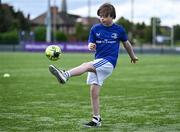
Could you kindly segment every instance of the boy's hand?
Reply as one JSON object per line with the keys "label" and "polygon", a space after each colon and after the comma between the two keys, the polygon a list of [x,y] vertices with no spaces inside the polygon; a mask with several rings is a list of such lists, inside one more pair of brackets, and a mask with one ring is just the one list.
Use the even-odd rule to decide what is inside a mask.
{"label": "boy's hand", "polygon": [[89,43],[88,45],[88,49],[92,51],[95,51],[96,49],[96,44],[92,43]]}
{"label": "boy's hand", "polygon": [[131,63],[135,63],[134,64],[138,61],[138,57],[134,56],[136,57],[131,58]]}

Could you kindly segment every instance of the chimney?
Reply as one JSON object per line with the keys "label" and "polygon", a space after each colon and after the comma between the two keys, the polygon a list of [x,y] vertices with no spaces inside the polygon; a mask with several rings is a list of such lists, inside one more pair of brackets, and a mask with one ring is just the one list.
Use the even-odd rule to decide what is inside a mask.
{"label": "chimney", "polygon": [[61,7],[61,12],[66,13],[67,13],[67,7],[66,0],[62,0]]}
{"label": "chimney", "polygon": [[53,6],[52,8],[51,6],[51,13],[54,14],[58,14],[58,7],[57,6]]}

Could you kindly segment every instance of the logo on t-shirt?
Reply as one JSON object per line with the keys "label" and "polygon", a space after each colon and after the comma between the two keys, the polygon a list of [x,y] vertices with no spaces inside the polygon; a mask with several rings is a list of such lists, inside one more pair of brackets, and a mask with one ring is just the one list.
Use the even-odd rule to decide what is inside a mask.
{"label": "logo on t-shirt", "polygon": [[118,37],[117,33],[112,33],[111,38],[115,39],[119,38]]}
{"label": "logo on t-shirt", "polygon": [[100,35],[100,33],[96,33],[96,36],[99,37]]}

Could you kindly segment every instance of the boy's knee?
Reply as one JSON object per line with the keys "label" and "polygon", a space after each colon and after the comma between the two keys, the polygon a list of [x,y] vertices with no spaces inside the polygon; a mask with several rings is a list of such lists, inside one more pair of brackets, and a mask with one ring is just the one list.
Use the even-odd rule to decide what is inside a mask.
{"label": "boy's knee", "polygon": [[94,91],[92,91],[91,95],[93,99],[96,99],[94,100],[98,99],[99,95],[99,93]]}
{"label": "boy's knee", "polygon": [[94,83],[91,87],[91,94],[93,99],[97,99],[99,96],[100,86],[95,84]]}
{"label": "boy's knee", "polygon": [[91,64],[93,63],[87,62],[83,63],[82,62],[81,66],[85,67],[89,70],[87,71],[95,71],[95,69],[93,65]]}

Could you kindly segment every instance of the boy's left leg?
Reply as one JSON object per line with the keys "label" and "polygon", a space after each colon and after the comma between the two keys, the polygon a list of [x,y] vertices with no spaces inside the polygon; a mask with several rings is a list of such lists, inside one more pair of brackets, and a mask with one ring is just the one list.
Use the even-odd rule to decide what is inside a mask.
{"label": "boy's left leg", "polygon": [[91,100],[92,112],[93,116],[92,121],[89,122],[85,124],[85,127],[97,127],[101,126],[101,120],[100,115],[99,111],[100,113],[99,100],[100,86],[96,84],[92,84],[90,88]]}
{"label": "boy's left leg", "polygon": [[96,84],[92,84],[90,89],[91,99],[92,110],[93,112],[93,116],[99,116],[99,110],[100,112],[99,103],[99,98],[100,86]]}
{"label": "boy's left leg", "polygon": [[109,76],[110,76],[113,70],[113,65],[111,63],[107,62],[102,59],[98,59],[94,61],[93,64],[96,68],[96,73],[90,72],[88,74],[87,80],[87,84],[91,85],[90,94],[91,92],[91,102],[93,114],[92,122],[91,120],[89,123],[85,124],[85,127],[96,127],[101,126],[100,110],[99,105],[99,95],[101,87],[102,86],[105,79]]}

